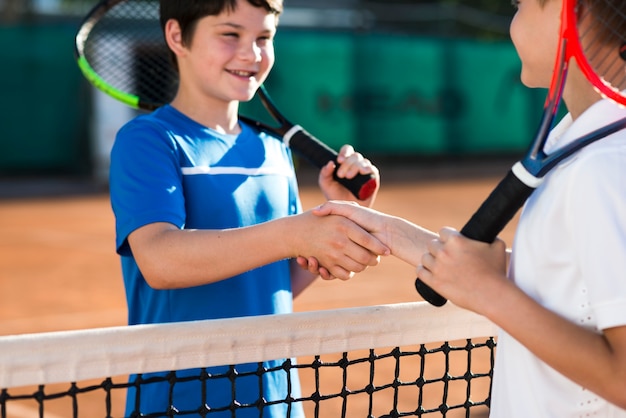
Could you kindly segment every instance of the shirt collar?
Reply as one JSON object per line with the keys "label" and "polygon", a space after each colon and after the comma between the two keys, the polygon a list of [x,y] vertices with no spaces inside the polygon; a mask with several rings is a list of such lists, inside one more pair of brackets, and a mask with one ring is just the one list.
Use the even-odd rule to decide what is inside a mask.
{"label": "shirt collar", "polygon": [[603,126],[607,125],[620,119],[626,117],[626,108],[615,104],[612,100],[604,99],[595,103],[586,110],[574,121],[569,113],[553,128],[546,143],[545,150],[548,153],[554,150],[562,147],[572,142],[578,138]]}

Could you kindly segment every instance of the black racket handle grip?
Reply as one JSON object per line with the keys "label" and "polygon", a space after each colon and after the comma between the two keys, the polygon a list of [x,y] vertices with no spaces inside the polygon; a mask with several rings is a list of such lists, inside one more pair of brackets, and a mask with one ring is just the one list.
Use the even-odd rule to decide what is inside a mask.
{"label": "black racket handle grip", "polygon": [[[300,127],[296,127],[299,128],[288,140],[288,146],[316,167],[321,168],[331,161],[337,162],[337,152],[336,152]],[[334,179],[345,187],[358,199],[363,201],[369,198],[375,191],[377,187],[377,182],[375,178],[372,174],[359,174],[350,179],[337,177],[335,169]]]}
{"label": "black racket handle grip", "polygon": [[[491,244],[515,215],[535,189],[525,184],[510,170],[461,230],[461,234],[471,239]],[[425,300],[435,306],[444,306],[447,300],[417,278],[415,284],[416,290]]]}

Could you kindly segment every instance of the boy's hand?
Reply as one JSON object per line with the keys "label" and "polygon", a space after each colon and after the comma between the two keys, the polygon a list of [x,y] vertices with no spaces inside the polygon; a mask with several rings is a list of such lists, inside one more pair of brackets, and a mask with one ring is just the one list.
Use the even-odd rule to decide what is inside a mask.
{"label": "boy's hand", "polygon": [[313,273],[321,275],[323,279],[337,278],[348,281],[356,272],[361,272],[369,266],[374,266],[379,263],[381,255],[389,255],[390,251],[388,247],[374,236],[352,221],[342,216],[320,216],[313,214],[312,210],[291,218],[295,221],[300,220],[302,221],[290,228],[292,241],[289,248],[296,253],[292,255],[300,267]]}
{"label": "boy's hand", "polygon": [[[341,215],[355,222],[384,243],[384,235],[374,229],[383,227],[382,222],[379,212],[361,206],[354,202],[349,202],[333,201],[325,203],[319,207],[315,208],[312,212],[318,216]],[[325,280],[336,279],[325,267],[321,266],[317,258],[300,256],[296,258],[296,262],[302,269],[319,276]],[[342,278],[346,280],[355,274],[351,272],[349,277]]]}
{"label": "boy's hand", "polygon": [[[296,258],[296,263],[304,270],[308,271],[308,272],[320,277],[325,280],[330,280],[334,278],[327,269],[320,265],[318,260],[314,257],[306,257],[300,256]],[[355,273],[351,272],[348,278],[351,278]]]}
{"label": "boy's hand", "polygon": [[[371,207],[375,199],[380,183],[379,171],[369,160],[365,158],[359,153],[355,152],[353,147],[349,145],[344,145],[340,150],[337,159],[339,165],[336,173],[339,178],[345,178],[349,179],[353,178],[358,174],[373,174],[376,180],[377,188],[367,200],[359,202],[363,205]],[[332,160],[321,169],[318,180],[319,186],[327,200],[353,200],[355,199],[351,192],[334,180],[333,175],[335,173],[336,165]]]}
{"label": "boy's hand", "polygon": [[385,214],[369,208],[365,207],[353,202],[339,201],[329,201],[313,209],[313,213],[319,216],[337,215],[345,217],[351,220],[370,233],[386,245],[390,245],[391,240],[387,230],[387,226],[386,222],[389,217]]}

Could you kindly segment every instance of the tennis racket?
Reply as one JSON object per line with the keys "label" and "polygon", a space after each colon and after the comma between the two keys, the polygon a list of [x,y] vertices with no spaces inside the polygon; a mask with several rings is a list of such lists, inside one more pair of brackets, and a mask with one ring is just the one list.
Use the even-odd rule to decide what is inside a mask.
{"label": "tennis racket", "polygon": [[[159,22],[159,0],[101,0],[84,18],[75,37],[75,54],[79,67],[86,78],[97,88],[112,97],[134,108],[151,111],[171,101],[176,93],[178,81],[178,74],[170,60],[169,50],[165,42]],[[285,144],[318,169],[337,159],[338,153],[297,125],[290,122],[278,109],[262,85],[257,94],[265,108],[279,126],[273,126],[242,116],[241,120],[259,129],[282,139]],[[377,184],[373,175],[360,174],[351,179],[339,178],[335,173],[334,178],[359,199],[366,200],[376,190]]]}
{"label": "tennis racket", "polygon": [[[577,139],[568,145],[547,155],[543,148],[554,124],[570,62],[573,58],[584,75],[600,94],[622,106],[626,106],[626,20],[626,0],[563,0],[562,5],[559,49],[538,132],[523,158],[515,164],[461,230],[462,235],[475,240],[491,243],[514,216],[530,195],[541,183],[544,176],[561,161],[589,144],[626,127],[626,117]],[[434,306],[442,306],[448,301],[418,278],[415,283],[416,289],[423,298]]]}

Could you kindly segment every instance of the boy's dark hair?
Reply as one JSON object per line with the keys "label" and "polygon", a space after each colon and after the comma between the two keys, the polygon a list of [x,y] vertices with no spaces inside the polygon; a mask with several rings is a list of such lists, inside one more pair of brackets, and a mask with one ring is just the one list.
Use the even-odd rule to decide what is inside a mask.
{"label": "boy's dark hair", "polygon": [[[283,0],[175,0],[160,0],[160,21],[161,27],[164,33],[166,23],[171,19],[176,20],[180,25],[183,44],[189,45],[199,20],[207,16],[214,15],[218,15],[225,11],[232,12],[237,8],[237,1],[246,1],[253,6],[265,9],[268,13],[272,13],[278,16],[282,13],[283,7]],[[176,63],[176,57],[172,56],[173,62]]]}

